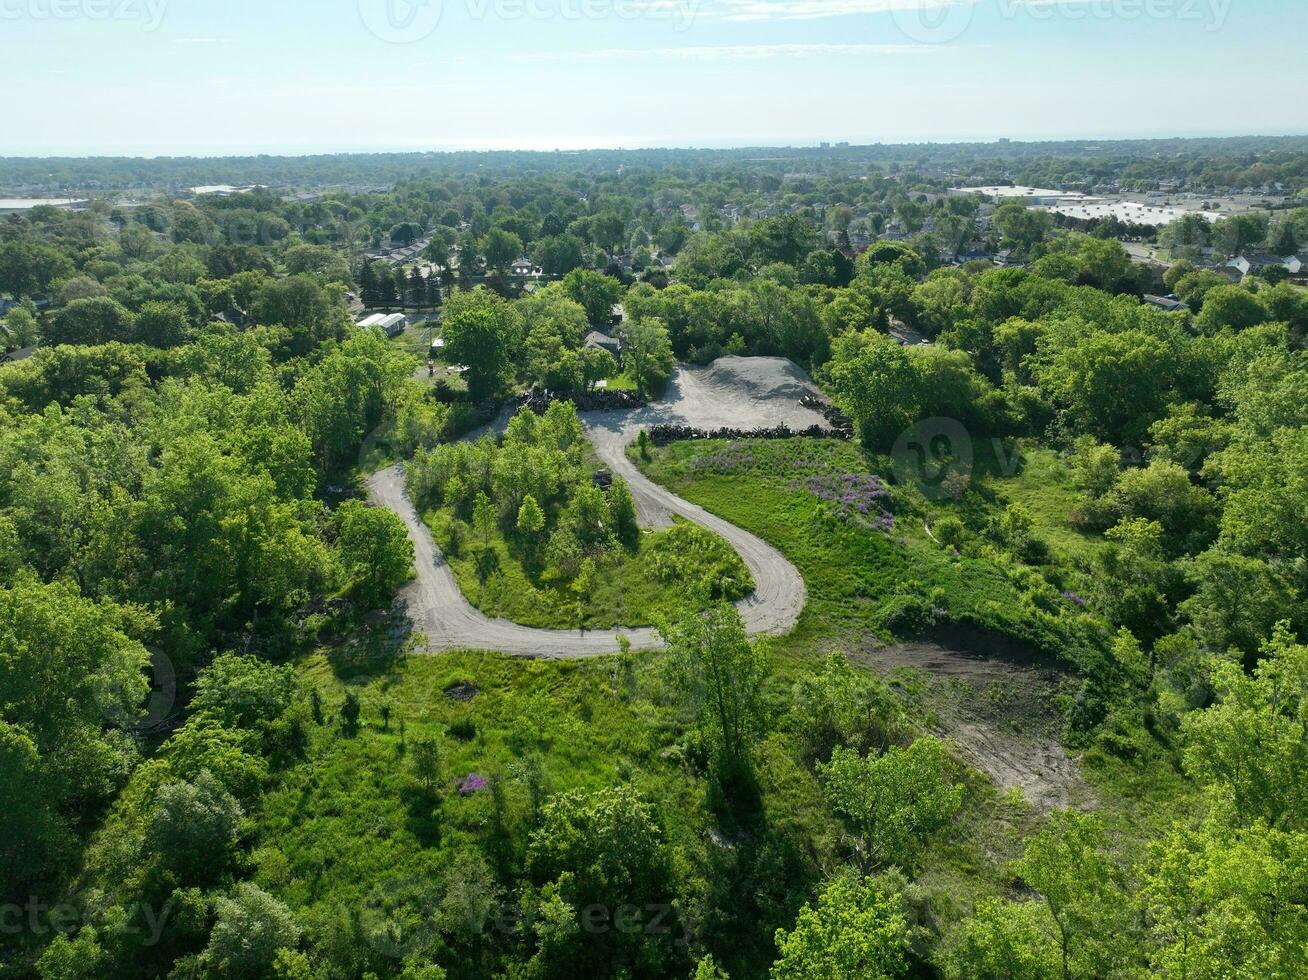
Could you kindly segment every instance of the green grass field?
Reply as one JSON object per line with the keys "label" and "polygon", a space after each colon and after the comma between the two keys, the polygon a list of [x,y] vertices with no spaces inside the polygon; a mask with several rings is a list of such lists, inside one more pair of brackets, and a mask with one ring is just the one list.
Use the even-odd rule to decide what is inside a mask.
{"label": "green grass field", "polygon": [[[856,445],[829,440],[796,439],[782,442],[756,441],[733,443],[706,441],[676,443],[656,451],[644,471],[667,488],[773,543],[799,568],[809,588],[809,600],[797,631],[796,640],[842,639],[862,647],[906,635],[938,618],[974,624],[1018,639],[1073,662],[1093,655],[1098,631],[1079,610],[1061,597],[1062,580],[1053,584],[1038,572],[1016,563],[947,553],[925,533],[926,518],[954,509],[993,512],[999,504],[973,492],[963,504],[928,504],[912,491],[892,486],[887,508],[894,514],[893,530],[870,529],[862,522],[842,517],[830,503],[821,503],[807,485],[810,479],[891,473],[890,460],[865,453]],[[1050,578],[1059,579],[1062,569],[1050,568]]]}

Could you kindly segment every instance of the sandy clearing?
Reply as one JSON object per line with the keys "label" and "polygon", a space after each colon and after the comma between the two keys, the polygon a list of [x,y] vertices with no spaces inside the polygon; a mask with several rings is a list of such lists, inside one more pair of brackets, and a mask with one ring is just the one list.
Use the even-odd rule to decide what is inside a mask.
{"label": "sandy clearing", "polygon": [[1093,808],[1094,796],[1059,737],[1062,721],[1050,697],[1071,675],[1026,651],[1017,642],[954,630],[942,630],[932,638],[862,651],[854,658],[882,674],[903,666],[926,673],[942,696],[935,701],[935,736],[953,738],[965,760],[989,777],[1001,792],[1018,788],[1036,813],[1047,813],[1056,807]]}
{"label": "sandy clearing", "polygon": [[[602,462],[629,483],[642,525],[653,528],[666,527],[675,514],[720,535],[736,549],[753,576],[757,590],[736,605],[750,634],[784,634],[794,627],[806,600],[806,587],[797,569],[774,548],[753,535],[680,498],[645,478],[624,453],[641,428],[663,423],[682,424],[705,428],[826,425],[821,416],[798,405],[800,396],[818,390],[797,366],[783,359],[727,357],[705,368],[679,367],[663,401],[633,412],[594,412],[581,415],[584,428]],[[485,616],[465,599],[449,566],[406,494],[401,466],[375,473],[368,482],[372,502],[393,510],[404,521],[415,548],[416,577],[401,592],[400,600],[431,652],[453,649],[487,649],[520,656],[569,659],[609,654],[618,649],[618,631],[560,631],[536,629]],[[662,639],[651,629],[621,631],[635,649],[660,648]]]}

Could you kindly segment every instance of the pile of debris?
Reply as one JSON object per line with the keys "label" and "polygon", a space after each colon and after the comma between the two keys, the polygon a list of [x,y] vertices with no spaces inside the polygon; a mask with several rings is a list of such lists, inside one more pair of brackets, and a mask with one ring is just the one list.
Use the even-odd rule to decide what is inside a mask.
{"label": "pile of debris", "polygon": [[814,394],[808,394],[801,398],[799,403],[802,407],[821,414],[828,424],[838,431],[844,433],[843,438],[852,438],[854,427],[852,421],[842,412],[826,399]]}
{"label": "pile of debris", "polygon": [[849,440],[852,436],[852,430],[830,429],[816,425],[797,431],[784,425],[771,428],[751,429],[725,428],[706,430],[688,426],[670,425],[657,425],[648,430],[649,439],[655,446],[663,446],[673,442],[699,440],[731,440],[754,439],[775,440],[797,438],[823,438]]}
{"label": "pile of debris", "polygon": [[543,414],[554,401],[571,401],[579,412],[628,410],[642,408],[648,403],[634,391],[620,390],[611,391],[600,389],[583,393],[567,394],[541,389],[534,389],[518,398],[518,406],[530,408],[534,413]]}

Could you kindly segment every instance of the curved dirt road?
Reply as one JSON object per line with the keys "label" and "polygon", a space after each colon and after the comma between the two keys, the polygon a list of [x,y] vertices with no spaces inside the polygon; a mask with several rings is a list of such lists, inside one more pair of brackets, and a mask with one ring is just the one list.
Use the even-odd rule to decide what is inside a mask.
{"label": "curved dirt road", "polygon": [[[629,483],[642,525],[656,528],[668,525],[673,514],[688,519],[723,537],[737,550],[756,582],[756,591],[736,605],[750,634],[783,634],[793,627],[805,603],[806,589],[800,573],[777,550],[755,536],[674,495],[645,478],[624,453],[641,428],[661,423],[748,428],[787,424],[797,428],[823,423],[822,417],[798,405],[799,396],[814,387],[791,363],[772,358],[725,358],[704,369],[679,368],[665,401],[634,412],[585,413],[581,421],[602,462]],[[618,648],[618,631],[556,631],[530,628],[485,616],[470,604],[460,590],[452,571],[407,497],[401,466],[375,473],[368,481],[372,502],[389,508],[404,520],[415,548],[417,575],[400,594],[417,631],[426,636],[429,650],[488,649],[515,655],[564,659],[610,654]],[[662,639],[651,629],[622,630],[635,649],[659,648]]]}

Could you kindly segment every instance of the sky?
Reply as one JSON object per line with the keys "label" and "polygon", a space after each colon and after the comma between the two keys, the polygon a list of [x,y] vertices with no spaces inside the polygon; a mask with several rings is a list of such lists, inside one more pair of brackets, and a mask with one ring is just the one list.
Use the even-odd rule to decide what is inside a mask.
{"label": "sky", "polygon": [[1308,133],[1307,3],[1302,0],[0,0],[0,155],[205,155],[459,149],[564,149],[669,146],[811,145],[821,141],[900,142]]}

